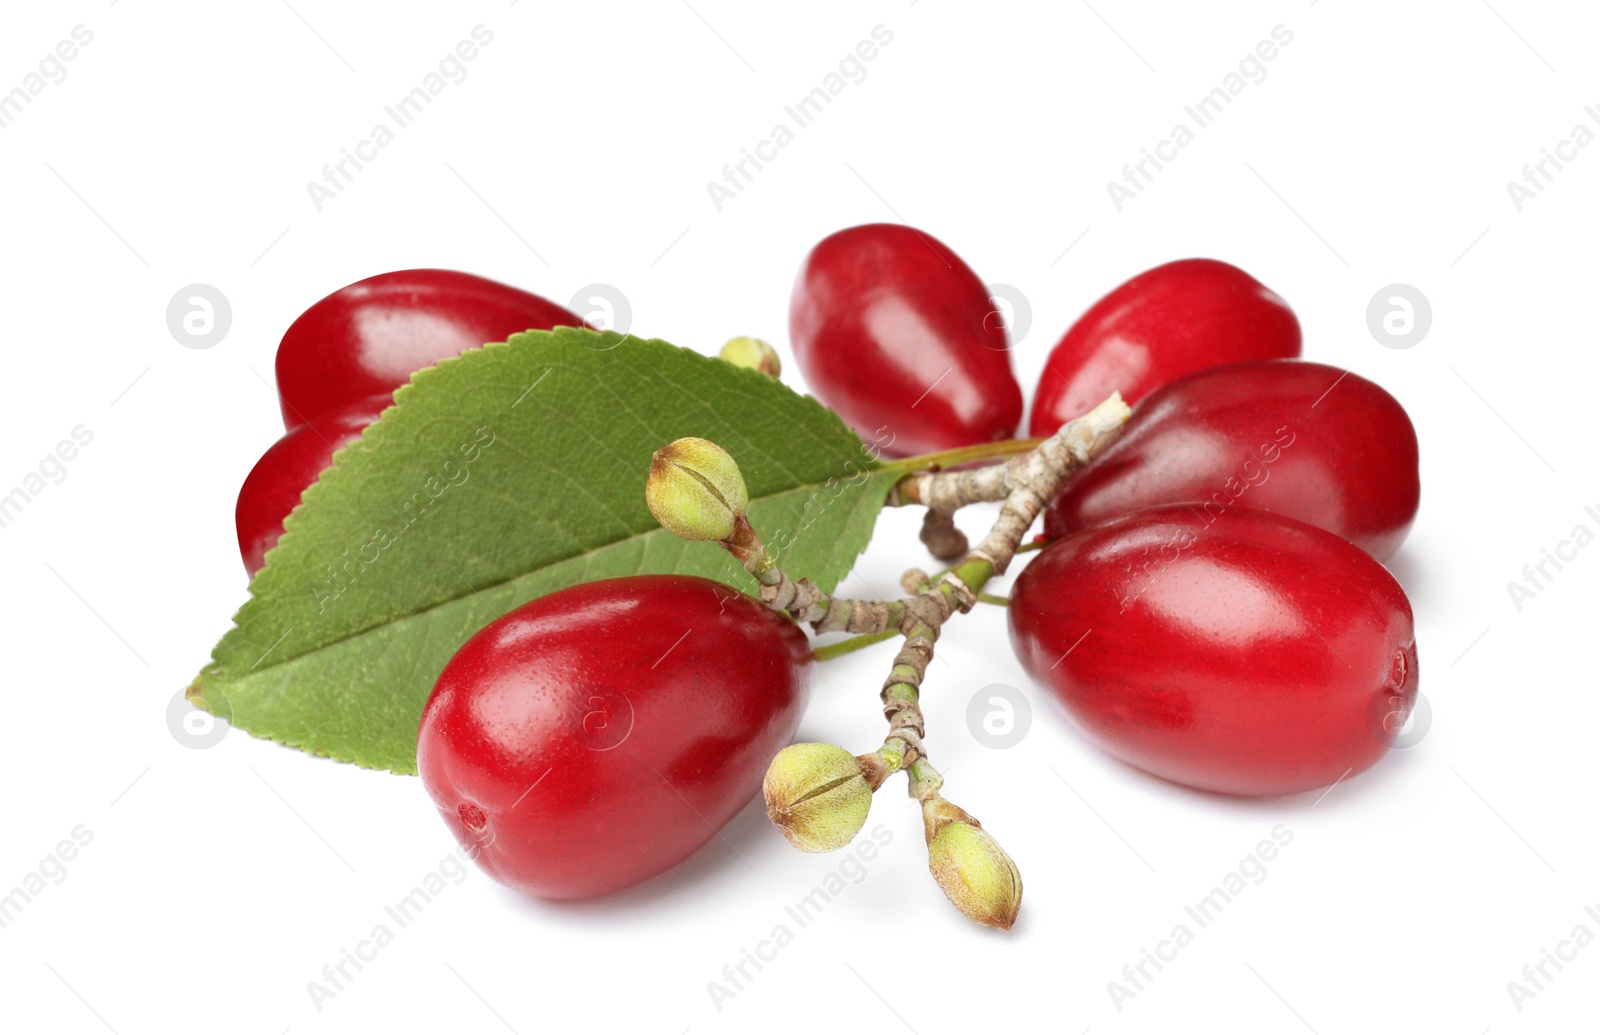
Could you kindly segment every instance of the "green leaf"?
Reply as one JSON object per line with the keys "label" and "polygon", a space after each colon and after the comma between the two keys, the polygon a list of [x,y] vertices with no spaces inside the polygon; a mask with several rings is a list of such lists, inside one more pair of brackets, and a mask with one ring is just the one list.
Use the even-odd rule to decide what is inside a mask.
{"label": "green leaf", "polygon": [[251,597],[188,692],[191,699],[248,732],[342,761],[414,774],[416,732],[422,709],[440,670],[463,642],[490,621],[533,598],[579,582],[642,573],[691,573],[754,591],[754,582],[717,544],[683,542],[658,527],[644,503],[645,478],[653,451],[676,438],[694,436],[715,440],[738,460],[749,488],[751,521],[788,570],[831,590],[869,542],[878,512],[899,471],[875,463],[868,449],[830,410],[761,374],[655,340],[563,328],[519,335],[420,371],[357,442],[340,451],[288,520],[285,533],[250,586]]}

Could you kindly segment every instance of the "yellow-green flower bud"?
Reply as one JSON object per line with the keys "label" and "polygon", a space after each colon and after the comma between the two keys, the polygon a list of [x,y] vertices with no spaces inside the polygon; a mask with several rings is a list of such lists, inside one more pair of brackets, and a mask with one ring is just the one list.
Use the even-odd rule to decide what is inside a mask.
{"label": "yellow-green flower bud", "polygon": [[650,511],[664,527],[681,538],[694,541],[720,541],[732,535],[737,519],[743,516],[748,504],[748,494],[741,472],[732,457],[718,445],[705,439],[683,438],[655,451],[646,485],[646,498]]}
{"label": "yellow-green flower bud", "polygon": [[930,872],[950,901],[967,917],[981,924],[1006,930],[1011,928],[1019,912],[1022,892],[1022,881],[1016,865],[978,821],[963,810],[935,794],[923,802],[925,833],[929,851]]}
{"label": "yellow-green flower bud", "polygon": [[792,745],[777,753],[763,780],[763,793],[770,819],[794,846],[806,852],[829,852],[847,845],[863,827],[869,812],[873,790],[856,757],[840,746],[810,743]]}
{"label": "yellow-green flower bud", "polygon": [[770,377],[777,378],[782,370],[777,351],[767,342],[758,338],[742,336],[730,339],[722,347],[720,354],[721,358],[735,365],[754,369]]}

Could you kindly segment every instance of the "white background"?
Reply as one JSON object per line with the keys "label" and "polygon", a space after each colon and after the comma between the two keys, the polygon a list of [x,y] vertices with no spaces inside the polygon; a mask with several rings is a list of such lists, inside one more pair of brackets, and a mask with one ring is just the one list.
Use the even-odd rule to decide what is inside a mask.
{"label": "white background", "polygon": [[[1600,1005],[1600,946],[1587,947],[1518,1012],[1506,987],[1581,924],[1600,936],[1600,845],[1593,828],[1597,550],[1585,551],[1518,611],[1505,587],[1600,506],[1592,453],[1597,147],[1588,147],[1518,212],[1505,187],[1600,104],[1592,51],[1600,20],[1588,5],[1520,0],[1433,2],[1044,3],[572,4],[123,3],[8,4],[0,25],[0,91],[15,86],[80,23],[94,39],[0,134],[4,358],[0,488],[10,490],[80,423],[95,439],[0,537],[5,606],[0,892],[23,880],[80,823],[94,839],[0,934],[0,1027],[61,1032],[570,1031],[964,1031],[1023,1019],[1057,1032],[1572,1031]],[[180,744],[165,716],[246,593],[231,520],[238,483],[282,427],[270,382],[276,340],[300,309],[341,284],[388,269],[445,265],[516,283],[562,302],[597,281],[626,294],[634,330],[711,352],[733,333],[785,342],[787,292],[807,248],[833,229],[901,219],[943,238],[987,280],[1016,286],[1033,310],[1014,360],[1029,392],[1053,341],[1094,298],[1138,270],[1185,255],[1239,263],[1291,302],[1306,329],[1306,357],[1354,369],[1393,391],[1416,420],[1423,454],[1423,511],[1393,567],[1413,599],[1431,727],[1419,743],[1328,792],[1275,801],[1220,800],[1161,783],[1107,760],[1076,734],[1009,656],[1001,611],[987,608],[948,630],[926,688],[930,743],[954,799],[979,815],[1018,861],[1027,882],[1022,921],[1004,936],[957,916],[927,876],[917,812],[891,784],[873,810],[893,839],[866,874],[718,1011],[706,989],[840,861],[792,852],[752,806],[693,859],[657,880],[599,903],[556,906],[522,899],[474,871],[439,897],[319,1013],[306,987],[447,856],[452,844],[417,780],[327,763],[235,732],[207,751]],[[494,40],[442,96],[320,213],[304,189],[480,23]],[[894,41],[738,198],[715,210],[705,189],[881,23]],[[1280,23],[1294,35],[1255,83],[1119,213],[1105,190]],[[1280,823],[1294,838],[1252,885],[1119,1012],[1106,989]],[[882,734],[875,696],[888,647],[824,668],[800,736],[869,748]],[[969,699],[993,682],[1029,688],[1037,721],[1017,748],[984,749],[965,727]],[[182,347],[164,321],[173,292],[196,281],[221,289],[234,309],[230,334],[208,351]],[[1434,324],[1416,348],[1386,349],[1366,329],[1368,299],[1398,281],[1430,299]],[[892,589],[901,569],[926,563],[909,513],[888,515],[848,590]]]}

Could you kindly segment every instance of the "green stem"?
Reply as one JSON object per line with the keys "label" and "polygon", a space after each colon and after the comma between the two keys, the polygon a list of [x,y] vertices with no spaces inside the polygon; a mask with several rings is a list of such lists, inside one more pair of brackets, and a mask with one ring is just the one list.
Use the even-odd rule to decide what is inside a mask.
{"label": "green stem", "polygon": [[1004,607],[1009,606],[1010,601],[1008,597],[986,593],[977,593],[976,598],[981,603]]}
{"label": "green stem", "polygon": [[958,464],[981,460],[1006,458],[1030,452],[1045,440],[1041,438],[1005,440],[968,446],[891,461],[883,465],[884,469],[912,472],[946,468]]}
{"label": "green stem", "polygon": [[[943,569],[929,576],[924,584],[925,589],[931,589],[939,586],[947,575],[955,573],[976,593],[981,593],[983,586],[993,574],[992,569],[987,563],[983,563],[980,567],[987,569],[981,577],[983,582],[972,582],[969,576],[976,576],[976,569],[969,566],[967,562],[963,562]],[[965,566],[967,573],[962,573]]]}
{"label": "green stem", "polygon": [[924,757],[918,757],[909,768],[909,780],[908,793],[914,799],[923,800],[939,791],[943,785],[943,777],[933,765]]}
{"label": "green stem", "polygon": [[813,661],[821,662],[835,659],[876,644],[900,636],[898,629],[891,629],[883,632],[859,635],[833,644],[814,648],[812,652]]}
{"label": "green stem", "polygon": [[[896,769],[902,767],[909,756],[914,761],[922,758],[921,743],[925,722],[920,706],[920,685],[940,630],[935,625],[922,623],[912,625],[904,631],[906,644],[897,656],[881,694],[885,717],[890,721],[890,733],[879,753],[897,759]],[[911,735],[916,746],[906,740]],[[921,650],[913,644],[926,644]]]}
{"label": "green stem", "polygon": [[[981,592],[989,580],[994,574],[993,564],[986,560],[976,559],[965,561],[955,567],[954,574],[975,593]],[[946,590],[953,595],[955,590]]]}

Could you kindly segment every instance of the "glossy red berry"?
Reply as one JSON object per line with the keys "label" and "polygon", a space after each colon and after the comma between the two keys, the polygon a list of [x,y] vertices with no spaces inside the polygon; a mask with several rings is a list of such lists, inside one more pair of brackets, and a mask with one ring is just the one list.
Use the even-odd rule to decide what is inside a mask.
{"label": "glossy red berry", "polygon": [[392,397],[388,394],[366,397],[353,404],[324,415],[311,423],[290,429],[262,455],[245,480],[236,502],[236,526],[241,555],[248,573],[253,576],[265,563],[265,556],[283,533],[284,520],[300,501],[302,494],[329,465],[335,452],[361,436],[363,430],[392,403]]}
{"label": "glossy red berry", "polygon": [[906,456],[1014,437],[1023,411],[1022,393],[1011,368],[1004,323],[981,280],[954,252],[932,236],[901,224],[870,224],[839,231],[817,244],[806,258],[792,291],[789,321],[792,349],[809,388],[870,444],[890,456]]}
{"label": "glossy red berry", "polygon": [[1340,368],[1293,360],[1274,360],[1211,368],[1161,387],[1141,401],[1115,441],[1071,480],[1046,512],[1045,532],[1053,538],[1157,504],[1188,502],[1210,517],[1235,507],[1277,512],[1334,532],[1382,560],[1397,550],[1415,518],[1420,498],[1417,437],[1408,415],[1395,399],[1376,384]]}
{"label": "glossy red berry", "polygon": [[1037,391],[1030,423],[1031,435],[1046,437],[1117,390],[1130,405],[1167,382],[1210,366],[1255,360],[1299,357],[1302,335],[1295,315],[1283,299],[1237,267],[1212,259],[1185,259],[1159,266],[1130,279],[1096,302],[1065,334],[1048,357]]}
{"label": "glossy red berry", "polygon": [[1018,577],[1008,610],[1013,647],[1031,677],[1058,697],[1086,735],[1111,755],[1148,772],[1191,787],[1238,795],[1278,795],[1326,786],[1379,760],[1404,725],[1417,693],[1418,674],[1411,608],[1401,588],[1380,564],[1345,540],[1312,526],[1258,511],[1232,510],[1211,523],[1187,505],[1152,508],[1069,536],[1044,550]]}
{"label": "glossy red berry", "polygon": [[587,898],[615,891],[667,870],[707,842],[758,790],[769,762],[794,734],[807,694],[811,668],[808,641],[796,624],[722,584],[689,576],[636,576],[582,584],[533,600],[487,626],[464,645],[443,670],[423,713],[418,740],[419,775],[450,830],[492,877],[515,888],[551,899]]}
{"label": "glossy red berry", "polygon": [[394,392],[416,371],[473,347],[502,340],[525,330],[584,325],[580,317],[541,297],[504,284],[463,272],[437,269],[411,269],[381,274],[346,286],[315,303],[292,324],[281,341],[276,358],[276,378],[286,428],[292,428],[369,395]]}

